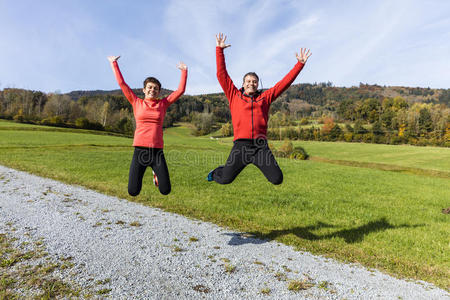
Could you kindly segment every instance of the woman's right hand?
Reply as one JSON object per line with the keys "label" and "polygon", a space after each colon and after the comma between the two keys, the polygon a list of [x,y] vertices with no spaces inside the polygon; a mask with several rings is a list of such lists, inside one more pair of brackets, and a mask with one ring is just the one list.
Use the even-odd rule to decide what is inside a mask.
{"label": "woman's right hand", "polygon": [[226,39],[226,35],[222,34],[224,33],[218,33],[220,34],[216,35],[216,46],[222,48],[222,49],[232,46],[229,44],[225,44]]}
{"label": "woman's right hand", "polygon": [[113,64],[113,62],[118,60],[120,57],[121,56],[109,56],[107,57],[111,64],[112,62]]}
{"label": "woman's right hand", "polygon": [[186,64],[182,63],[184,62],[179,62],[181,63],[177,64],[177,68],[181,70],[187,70],[187,68]]}

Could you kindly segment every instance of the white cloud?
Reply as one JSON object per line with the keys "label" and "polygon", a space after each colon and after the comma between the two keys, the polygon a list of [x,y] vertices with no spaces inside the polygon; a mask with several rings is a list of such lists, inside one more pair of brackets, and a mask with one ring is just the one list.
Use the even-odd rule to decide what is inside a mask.
{"label": "white cloud", "polygon": [[[312,15],[298,19],[292,21],[287,28],[276,30],[277,22],[289,8],[276,1],[251,2],[247,1],[235,1],[232,6],[228,1],[207,2],[203,1],[171,1],[167,8],[164,26],[168,33],[168,38],[172,39],[178,50],[192,65],[189,77],[189,91],[214,92],[221,91],[215,76],[216,71],[215,60],[215,34],[222,32],[228,36],[227,42],[231,43],[232,47],[226,50],[227,66],[231,76],[239,86],[241,76],[251,70],[261,70],[264,81],[273,84],[283,77],[295,63],[295,52],[299,50],[301,40],[308,36],[308,31],[317,21],[317,17]],[[200,91],[205,87],[215,87],[214,90]],[[280,63],[280,57],[286,58]],[[271,29],[266,31],[261,29]]]}

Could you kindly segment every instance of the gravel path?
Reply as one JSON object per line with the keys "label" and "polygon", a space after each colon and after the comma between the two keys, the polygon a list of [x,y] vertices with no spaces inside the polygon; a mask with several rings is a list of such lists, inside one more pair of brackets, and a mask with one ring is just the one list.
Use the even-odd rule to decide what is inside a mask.
{"label": "gravel path", "polygon": [[[307,253],[295,251],[290,247],[274,242],[259,240],[237,232],[206,223],[102,194],[77,186],[72,186],[0,166],[0,233],[7,231],[7,226],[14,226],[12,233],[20,242],[28,237],[36,240],[43,239],[47,251],[51,257],[71,257],[74,265],[70,272],[61,272],[60,276],[87,288],[92,288],[92,283],[103,279],[103,288],[110,290],[106,297],[117,299],[133,298],[154,299],[251,299],[450,299],[449,293],[424,282],[414,282],[399,280],[376,271],[366,269],[358,265],[345,264]],[[290,280],[304,281],[312,286],[296,292],[288,289]]]}

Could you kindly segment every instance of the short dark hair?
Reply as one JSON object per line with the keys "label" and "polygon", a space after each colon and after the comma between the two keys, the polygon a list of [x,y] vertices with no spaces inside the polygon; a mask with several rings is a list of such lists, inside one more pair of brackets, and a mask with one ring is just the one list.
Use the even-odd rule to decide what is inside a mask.
{"label": "short dark hair", "polygon": [[161,89],[161,84],[158,79],[157,79],[154,77],[148,77],[144,80],[143,84],[145,89],[147,83],[153,83],[157,85],[158,85],[160,91]]}
{"label": "short dark hair", "polygon": [[249,72],[245,74],[243,78],[243,83],[245,82],[245,78],[248,76],[252,76],[256,78],[257,78],[258,82],[259,80],[259,76],[254,72]]}

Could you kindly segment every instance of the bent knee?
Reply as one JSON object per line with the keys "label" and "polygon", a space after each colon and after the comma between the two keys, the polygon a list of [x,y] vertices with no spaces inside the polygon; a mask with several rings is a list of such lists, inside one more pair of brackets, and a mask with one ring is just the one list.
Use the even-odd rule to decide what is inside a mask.
{"label": "bent knee", "polygon": [[160,193],[164,195],[168,195],[171,191],[171,187],[170,186],[165,188],[160,187],[159,192],[160,190]]}
{"label": "bent knee", "polygon": [[141,190],[129,189],[128,190],[129,195],[134,197],[135,196],[139,195],[140,191]]}
{"label": "bent knee", "polygon": [[280,175],[270,179],[269,181],[273,184],[276,185],[280,185],[283,181],[283,174],[280,174]]}

